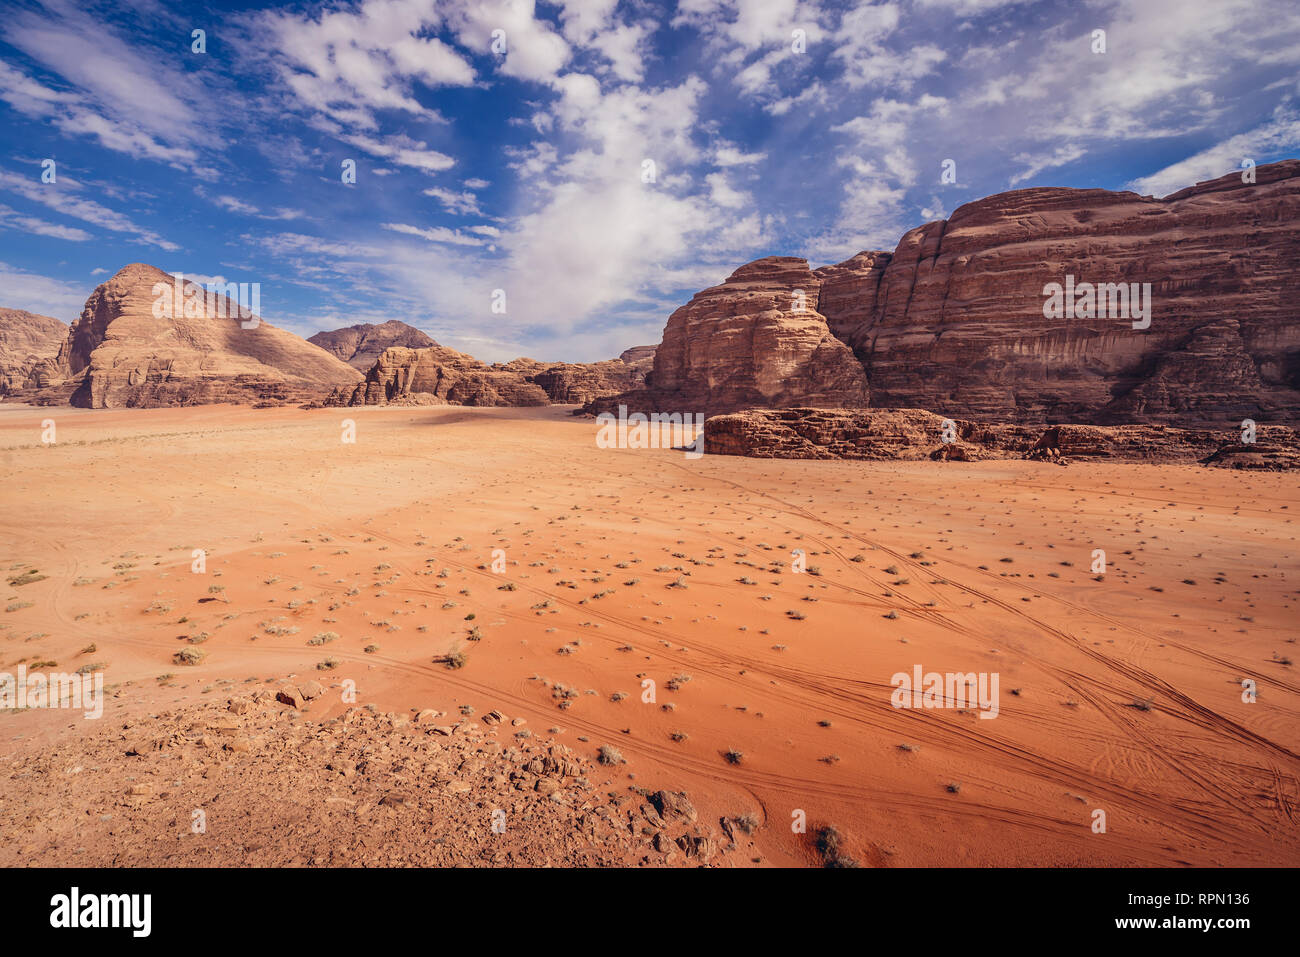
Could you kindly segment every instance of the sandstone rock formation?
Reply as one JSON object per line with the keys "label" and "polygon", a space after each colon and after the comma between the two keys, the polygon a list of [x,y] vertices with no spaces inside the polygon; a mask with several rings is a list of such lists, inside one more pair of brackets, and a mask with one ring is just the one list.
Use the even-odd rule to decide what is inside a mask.
{"label": "sandstone rock formation", "polygon": [[554,404],[582,404],[635,387],[643,374],[637,366],[618,359],[592,363],[545,363],[523,357],[506,363],[489,365],[455,350],[435,344],[423,349],[395,348],[385,350],[366,375],[366,380],[351,390],[339,389],[328,401],[345,405],[366,405],[392,403],[415,404],[455,404],[471,406],[530,406]]}
{"label": "sandstone rock formation", "polygon": [[435,341],[420,330],[398,320],[389,320],[380,324],[364,323],[330,331],[321,331],[306,340],[319,346],[364,374],[373,366],[382,352],[391,347],[423,348],[438,345]]}
{"label": "sandstone rock formation", "polygon": [[1093,426],[1070,424],[1046,428],[1034,426],[953,420],[948,432],[952,442],[944,441],[944,417],[920,409],[889,409],[850,410],[796,408],[772,410],[753,410],[710,417],[705,424],[705,453],[765,458],[972,461],[993,458],[1026,458],[1065,463],[1072,459],[1162,463],[1197,462],[1227,467],[1278,470],[1300,468],[1300,434],[1290,427],[1274,425],[1259,426],[1253,443],[1242,443],[1240,434],[1229,430],[1201,430],[1149,425]]}
{"label": "sandstone rock formation", "polygon": [[845,344],[834,336],[816,305],[821,282],[802,258],[767,257],[741,267],[719,285],[701,292],[670,316],[645,389],[590,404],[590,411],[610,411],[622,403],[643,411],[714,412],[751,407],[809,405],[864,407],[869,403],[866,374]]}
{"label": "sandstone rock formation", "polygon": [[38,384],[38,378],[33,375],[37,369],[55,358],[69,328],[67,324],[57,319],[20,310],[0,308],[0,396]]}
{"label": "sandstone rock formation", "polygon": [[620,354],[619,359],[633,369],[634,381],[634,387],[643,386],[648,375],[653,370],[654,358],[658,347],[654,344],[629,348]]}
{"label": "sandstone rock formation", "polygon": [[543,363],[525,357],[494,367],[518,373],[525,381],[536,384],[543,389],[553,404],[583,404],[598,398],[619,393],[634,388],[644,381],[644,370],[638,377],[638,370],[620,359],[608,360],[592,363]]}
{"label": "sandstone rock formation", "polygon": [[[721,286],[702,292],[669,318],[648,387],[592,404],[589,411],[603,411],[622,402],[641,410],[698,408],[708,412],[801,405],[861,407],[869,394],[872,407],[933,409],[972,420],[1015,422],[1159,423],[1224,427],[1243,418],[1280,421],[1300,414],[1300,191],[1300,160],[1258,166],[1252,185],[1234,173],[1159,199],[1097,189],[1035,188],[1004,193],[964,205],[946,219],[905,233],[894,252],[865,251],[840,264],[810,270],[805,260],[773,257],[745,265]],[[1131,318],[1044,318],[1044,287],[1069,277],[1082,284],[1150,283],[1150,327],[1135,329]],[[803,289],[811,311],[802,315],[791,308],[794,290]],[[852,350],[863,377],[844,361],[841,344]]]}
{"label": "sandstone rock formation", "polygon": [[361,378],[355,369],[296,336],[260,320],[248,329],[231,301],[204,296],[205,289],[185,282],[184,301],[169,309],[155,309],[162,287],[176,288],[172,275],[140,262],[126,266],[92,293],[79,319],[72,325],[55,359],[37,370],[43,382],[32,394],[33,401],[45,404],[65,402],[89,408],[149,407],[227,402],[302,401]]}
{"label": "sandstone rock formation", "polygon": [[525,380],[518,372],[488,366],[470,356],[442,346],[419,349],[396,347],[385,350],[363,380],[353,388],[337,390],[330,398],[331,403],[347,405],[371,405],[401,402],[420,404],[456,404],[470,406],[536,406],[549,404],[549,397],[541,387]]}
{"label": "sandstone rock formation", "polygon": [[924,410],[848,410],[793,408],[774,410],[756,410],[713,416],[705,421],[705,453],[768,458],[842,459],[887,460],[925,458],[933,448],[941,444],[942,418]]}

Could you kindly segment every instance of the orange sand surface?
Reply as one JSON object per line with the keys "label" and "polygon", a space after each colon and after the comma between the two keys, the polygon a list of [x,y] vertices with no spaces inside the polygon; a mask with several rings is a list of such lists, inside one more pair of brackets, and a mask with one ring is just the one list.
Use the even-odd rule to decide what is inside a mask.
{"label": "orange sand surface", "polygon": [[[1300,865],[1300,682],[1295,670],[1300,499],[1296,475],[1121,464],[804,462],[597,448],[595,423],[560,408],[171,409],[91,411],[0,406],[0,556],[7,579],[33,567],[46,579],[1,587],[0,672],[51,661],[64,670],[100,662],[110,689],[104,722],[203,699],[234,683],[296,674],[328,685],[317,719],[370,703],[382,711],[498,709],[588,756],[610,744],[627,763],[602,768],[601,786],[685,789],[704,817],[754,815],[756,852],[728,863],[817,864],[808,835],[792,833],[792,815],[839,830],[857,862],[869,865]],[[902,709],[891,705],[892,674],[924,670],[999,675],[999,715],[990,721],[973,708]],[[0,712],[0,755],[73,739],[97,723],[65,710]],[[173,664],[172,654],[192,646],[207,654],[197,667]],[[41,421],[55,419],[58,443],[41,445]],[[459,670],[433,660],[458,649],[468,656]],[[192,549],[206,550],[206,572],[191,572]],[[343,419],[356,421],[356,443],[341,442]],[[1258,700],[1243,702],[1242,679],[1256,681]],[[356,706],[341,700],[343,681],[356,682]],[[1105,575],[1090,570],[1096,548],[1106,553]],[[806,553],[807,574],[792,571],[795,549]],[[1093,833],[1095,810],[1105,811],[1106,832]]]}

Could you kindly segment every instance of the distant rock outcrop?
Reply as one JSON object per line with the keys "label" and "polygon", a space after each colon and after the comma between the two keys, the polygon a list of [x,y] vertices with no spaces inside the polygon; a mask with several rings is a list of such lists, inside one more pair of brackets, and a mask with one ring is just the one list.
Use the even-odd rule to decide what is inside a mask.
{"label": "distant rock outcrop", "polygon": [[367,373],[364,381],[350,389],[336,391],[329,400],[330,404],[351,405],[379,405],[391,403],[420,404],[454,404],[470,406],[536,406],[549,404],[550,398],[541,387],[525,380],[518,372],[492,367],[456,350],[436,345],[420,349],[396,347],[385,350]]}
{"label": "distant rock outcrop", "polygon": [[438,345],[435,341],[422,331],[399,320],[389,320],[379,324],[364,323],[330,331],[321,331],[306,340],[324,349],[364,374],[373,366],[384,349],[394,347],[423,348]]}
{"label": "distant rock outcrop", "polygon": [[1258,426],[1252,443],[1242,443],[1240,435],[1227,430],[1199,430],[1147,425],[1093,426],[1074,424],[1049,427],[952,420],[921,409],[883,409],[853,410],[795,408],[747,411],[713,416],[705,421],[704,452],[762,458],[974,461],[982,459],[1026,458],[1066,464],[1070,459],[1160,463],[1199,462],[1226,467],[1277,470],[1300,468],[1300,434],[1290,427],[1271,425]]}
{"label": "distant rock outcrop", "polygon": [[545,363],[525,358],[489,365],[461,352],[437,344],[423,349],[393,348],[384,351],[367,374],[364,382],[349,390],[337,390],[328,402],[341,405],[408,404],[454,404],[472,406],[532,406],[553,404],[581,404],[635,387],[643,374],[636,366],[617,359],[591,363]]}
{"label": "distant rock outcrop", "polygon": [[633,369],[634,387],[638,387],[644,384],[648,375],[653,370],[654,358],[658,347],[654,345],[646,345],[629,348],[620,354],[619,359]]}
{"label": "distant rock outcrop", "polygon": [[583,404],[601,397],[619,393],[635,387],[644,381],[644,371],[638,377],[638,369],[620,359],[606,360],[593,363],[544,363],[525,358],[521,358],[493,367],[518,373],[525,381],[534,383],[544,390],[552,403],[563,404]]}
{"label": "distant rock outcrop", "polygon": [[[972,420],[1011,422],[1154,423],[1225,426],[1232,421],[1294,419],[1300,412],[1300,202],[1300,160],[1257,166],[1253,184],[1233,173],[1160,199],[1098,189],[1034,188],[1003,193],[961,206],[948,218],[908,231],[893,252],[871,251],[813,271],[803,259],[770,257],[740,268],[721,286],[703,291],[669,318],[648,386],[590,405],[593,412],[623,404],[643,410],[721,411],[802,405],[853,407],[873,407],[933,409]],[[1045,318],[1045,288],[1050,284],[1104,286],[1105,316]],[[1150,321],[1119,313],[1118,284],[1149,285]],[[857,358],[847,364],[844,347]]]}
{"label": "distant rock outcrop", "polygon": [[0,308],[0,397],[15,391],[33,387],[40,384],[39,370],[55,359],[69,328],[67,324],[57,319],[20,310]]}
{"label": "distant rock outcrop", "polygon": [[300,401],[321,396],[331,389],[362,378],[356,370],[295,335],[260,320],[244,319],[233,302],[206,295],[206,289],[188,281],[182,285],[182,302],[156,309],[163,288],[177,289],[174,277],[153,266],[137,263],[126,266],[92,293],[79,319],[72,325],[55,359],[37,370],[42,382],[32,393],[32,400],[42,404],[67,403],[92,408],[173,406],[225,402],[247,403]]}

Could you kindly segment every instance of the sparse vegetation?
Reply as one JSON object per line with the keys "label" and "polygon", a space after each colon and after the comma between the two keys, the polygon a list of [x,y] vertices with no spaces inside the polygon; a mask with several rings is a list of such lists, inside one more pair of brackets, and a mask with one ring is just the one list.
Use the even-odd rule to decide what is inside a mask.
{"label": "sparse vegetation", "polygon": [[447,665],[447,667],[454,670],[463,668],[467,664],[468,658],[464,651],[457,649],[445,655],[433,659],[435,663],[442,663]]}

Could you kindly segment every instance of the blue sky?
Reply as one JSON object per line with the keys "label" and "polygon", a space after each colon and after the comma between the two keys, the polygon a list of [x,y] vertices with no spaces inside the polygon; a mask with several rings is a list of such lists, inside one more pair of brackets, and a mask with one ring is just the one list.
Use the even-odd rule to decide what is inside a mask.
{"label": "blue sky", "polygon": [[[117,0],[107,3],[0,2],[0,304],[74,320],[92,288],[127,262],[142,261],[194,277],[260,283],[263,317],[302,335],[359,322],[399,318],[478,358],[605,359],[632,345],[656,342],[671,310],[745,261],[765,255],[803,255],[819,266],[873,247],[892,250],[903,232],[989,193],[1035,186],[1107,187],[1161,196],[1240,166],[1300,155],[1300,5],[1291,0],[923,0],[856,4],[814,0],[685,0],[676,4],[611,0],[368,0],[278,6]],[[943,160],[955,160],[956,183],[941,182]],[[55,160],[56,182],[42,183],[42,161]],[[342,182],[343,161],[356,162],[356,184]],[[193,30],[205,30],[206,53],[193,52]],[[505,290],[505,315],[491,311],[496,289]],[[1093,52],[1095,29],[1105,30],[1106,52]]]}

